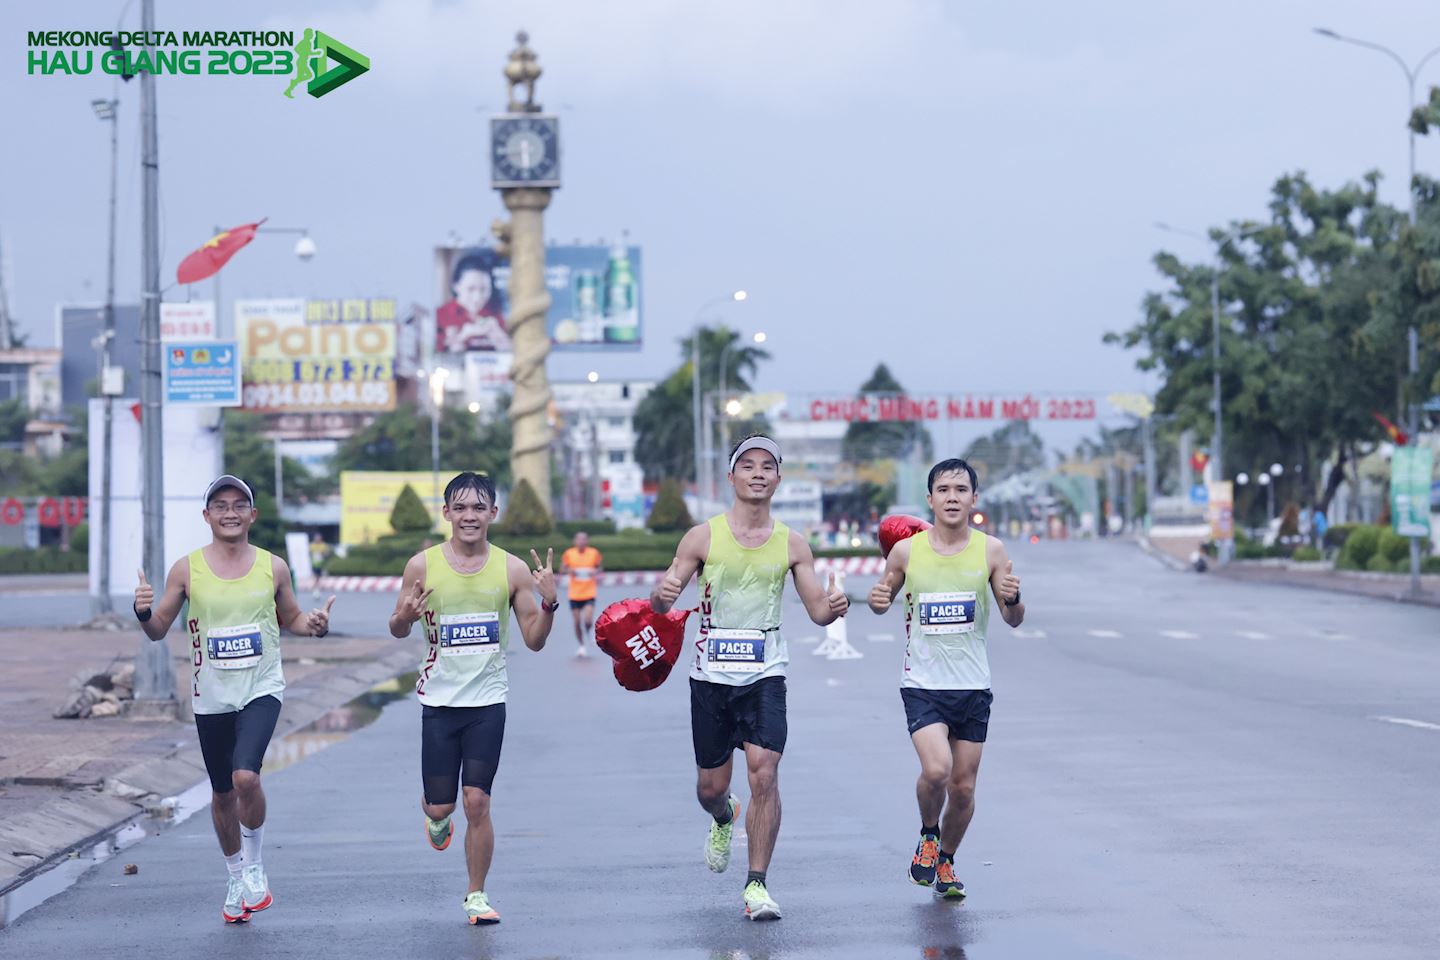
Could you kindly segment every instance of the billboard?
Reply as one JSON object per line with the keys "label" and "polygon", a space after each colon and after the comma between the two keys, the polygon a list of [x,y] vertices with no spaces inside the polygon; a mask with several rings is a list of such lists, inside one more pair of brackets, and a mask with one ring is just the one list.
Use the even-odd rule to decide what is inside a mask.
{"label": "billboard", "polygon": [[440,513],[444,485],[460,471],[450,470],[440,472],[438,482],[440,493],[436,494],[436,477],[431,471],[342,471],[340,478],[341,511],[340,528],[340,543],[348,546],[373,543],[381,537],[395,533],[389,520],[397,499],[407,484],[412,487],[435,522],[436,542],[449,537],[451,529]]}
{"label": "billboard", "polygon": [[[553,348],[563,350],[638,349],[642,344],[641,283],[641,253],[638,247],[617,244],[613,246],[546,246],[546,289],[552,300],[545,323]],[[436,257],[440,307],[436,310],[435,345],[436,354],[461,354],[479,351],[511,352],[512,347],[508,328],[510,264],[490,248],[437,248]]]}
{"label": "billboard", "polygon": [[394,317],[394,300],[238,300],[235,305],[235,326],[243,363],[244,409],[262,412],[351,412],[393,410],[397,394],[394,379],[396,332],[393,320],[370,320],[373,315]]}
{"label": "billboard", "polygon": [[190,302],[162,302],[160,306],[160,334],[162,342],[177,340],[202,341],[214,340],[217,335],[214,301],[194,301]]}

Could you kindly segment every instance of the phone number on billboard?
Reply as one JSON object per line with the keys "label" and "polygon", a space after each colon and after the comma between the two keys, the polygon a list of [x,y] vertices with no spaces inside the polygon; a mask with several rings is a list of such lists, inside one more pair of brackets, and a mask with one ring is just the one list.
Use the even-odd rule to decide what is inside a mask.
{"label": "phone number on billboard", "polygon": [[245,361],[245,378],[251,382],[275,384],[350,381],[388,381],[394,378],[394,360],[308,359],[298,360],[267,358],[255,358]]}
{"label": "phone number on billboard", "polygon": [[256,409],[273,409],[300,406],[344,406],[387,407],[392,403],[392,382],[353,383],[247,384],[244,388],[244,407]]}

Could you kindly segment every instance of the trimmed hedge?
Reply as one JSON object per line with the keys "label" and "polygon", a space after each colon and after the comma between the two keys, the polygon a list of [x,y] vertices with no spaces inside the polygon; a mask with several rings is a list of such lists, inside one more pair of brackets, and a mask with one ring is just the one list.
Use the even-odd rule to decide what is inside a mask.
{"label": "trimmed hedge", "polygon": [[1317,548],[1309,546],[1303,546],[1296,549],[1292,557],[1292,559],[1298,562],[1317,562],[1323,559],[1321,552]]}
{"label": "trimmed hedge", "polygon": [[79,573],[88,571],[88,553],[71,550],[67,552],[53,547],[43,547],[34,550],[23,548],[0,548],[0,574],[49,573]]}

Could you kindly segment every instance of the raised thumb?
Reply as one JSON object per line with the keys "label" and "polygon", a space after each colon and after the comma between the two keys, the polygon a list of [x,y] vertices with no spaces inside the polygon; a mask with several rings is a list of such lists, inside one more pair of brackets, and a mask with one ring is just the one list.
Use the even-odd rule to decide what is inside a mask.
{"label": "raised thumb", "polygon": [[1013,572],[1013,561],[1007,561],[1007,566],[1006,573],[1009,574]]}

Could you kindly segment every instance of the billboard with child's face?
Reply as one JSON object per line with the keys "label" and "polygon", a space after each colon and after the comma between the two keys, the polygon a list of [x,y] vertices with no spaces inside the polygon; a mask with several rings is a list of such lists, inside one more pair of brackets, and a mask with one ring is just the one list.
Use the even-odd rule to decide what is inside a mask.
{"label": "billboard with child's face", "polygon": [[[546,246],[546,289],[552,301],[545,322],[554,349],[575,350],[638,349],[641,345],[641,255],[638,246]],[[436,355],[478,352],[511,353],[509,288],[510,264],[490,248],[438,248],[435,254],[442,301],[436,312]]]}

